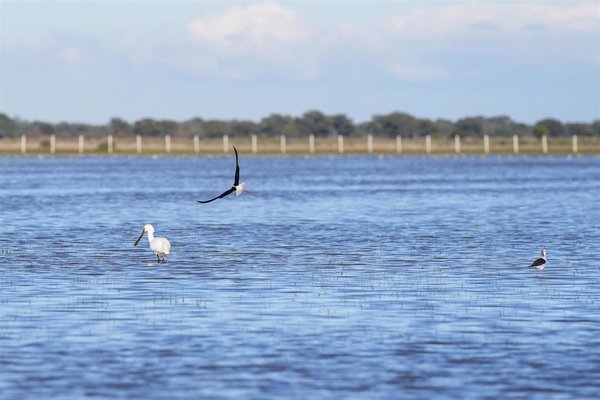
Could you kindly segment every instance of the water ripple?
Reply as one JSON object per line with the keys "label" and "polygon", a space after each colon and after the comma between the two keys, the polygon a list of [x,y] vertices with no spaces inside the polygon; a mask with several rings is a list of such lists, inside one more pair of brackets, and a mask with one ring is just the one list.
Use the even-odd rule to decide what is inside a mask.
{"label": "water ripple", "polygon": [[[197,158],[0,158],[0,349],[0,397],[9,399],[72,398],[246,398],[267,399],[290,398],[597,398],[600,391],[600,257],[598,253],[600,205],[600,159],[552,157],[271,157],[242,159],[242,175],[261,197],[228,198],[202,207],[193,200],[213,195],[230,184],[231,157]],[[173,253],[166,264],[157,264],[146,243],[134,249],[133,243],[146,222],[172,241]],[[542,273],[526,268],[545,245],[549,252],[549,265]]]}

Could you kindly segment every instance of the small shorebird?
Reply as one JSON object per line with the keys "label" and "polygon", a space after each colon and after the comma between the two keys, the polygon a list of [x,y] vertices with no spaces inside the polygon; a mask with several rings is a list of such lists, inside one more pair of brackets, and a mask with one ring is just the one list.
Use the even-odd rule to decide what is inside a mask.
{"label": "small shorebird", "polygon": [[535,260],[530,266],[538,270],[543,270],[545,266],[547,261],[546,260],[547,255],[546,250],[542,247],[541,253],[541,257]]}
{"label": "small shorebird", "polygon": [[221,198],[225,197],[231,193],[235,192],[238,198],[244,191],[249,194],[255,196],[256,194],[247,190],[245,187],[245,182],[240,183],[240,172],[238,154],[237,149],[233,146],[236,158],[236,169],[235,173],[234,182],[231,188],[218,196],[208,200],[201,201],[197,200],[198,203],[208,203]]}
{"label": "small shorebird", "polygon": [[161,256],[162,258],[162,262],[165,262],[165,256],[170,255],[171,245],[168,239],[161,237],[154,237],[154,229],[152,225],[146,224],[142,232],[134,244],[134,246],[137,246],[139,242],[146,232],[148,236],[150,250],[157,256],[157,262],[161,263]]}

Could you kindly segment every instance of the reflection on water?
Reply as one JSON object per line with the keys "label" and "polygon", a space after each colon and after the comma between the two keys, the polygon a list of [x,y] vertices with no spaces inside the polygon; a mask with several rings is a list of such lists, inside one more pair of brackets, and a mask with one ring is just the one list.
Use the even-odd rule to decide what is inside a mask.
{"label": "reflection on water", "polygon": [[[0,397],[19,399],[103,397],[136,398],[398,398],[468,397],[593,398],[600,392],[600,230],[600,159],[547,157],[431,158],[409,157],[241,157],[242,177],[261,197],[232,197],[202,206],[193,200],[215,196],[231,184],[233,158],[0,158]],[[174,248],[166,264],[156,264],[146,239],[135,249],[133,243],[146,222],[155,225],[156,235],[168,237]],[[527,268],[545,245],[550,261],[542,273]]]}

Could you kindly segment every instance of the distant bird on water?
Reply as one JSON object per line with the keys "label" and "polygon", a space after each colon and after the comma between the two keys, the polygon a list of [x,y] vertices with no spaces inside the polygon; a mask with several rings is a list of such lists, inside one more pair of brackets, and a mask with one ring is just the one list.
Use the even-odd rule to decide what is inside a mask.
{"label": "distant bird on water", "polygon": [[547,261],[546,260],[547,255],[546,250],[542,247],[541,253],[541,257],[535,260],[530,266],[538,270],[543,270],[545,266]]}
{"label": "distant bird on water", "polygon": [[152,225],[146,224],[142,232],[134,244],[134,246],[137,246],[139,242],[146,232],[148,236],[150,250],[157,256],[157,262],[161,263],[161,256],[162,258],[162,262],[165,262],[165,256],[170,255],[171,245],[168,239],[161,237],[154,237],[154,229]]}
{"label": "distant bird on water", "polygon": [[235,192],[238,198],[243,192],[245,192],[251,195],[256,196],[256,194],[247,190],[245,187],[245,182],[241,183],[239,182],[240,178],[240,172],[238,154],[237,149],[233,146],[236,158],[236,169],[235,173],[234,182],[231,188],[218,196],[208,200],[200,201],[202,200],[197,200],[198,203],[208,203],[221,198],[225,197],[231,193]]}

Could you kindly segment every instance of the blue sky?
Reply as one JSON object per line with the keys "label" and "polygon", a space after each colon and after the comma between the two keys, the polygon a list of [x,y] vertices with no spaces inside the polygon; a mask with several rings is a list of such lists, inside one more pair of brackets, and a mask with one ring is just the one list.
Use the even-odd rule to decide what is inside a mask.
{"label": "blue sky", "polygon": [[327,113],[345,113],[358,123],[376,115],[401,110],[419,117],[456,119],[476,115],[508,115],[517,120],[530,123],[549,116],[570,122],[589,122],[600,117],[600,1],[470,1],[318,2],[77,1],[0,1],[0,111],[22,119],[35,120],[103,123],[116,116],[132,121],[145,117],[185,120],[193,117],[258,120],[272,113],[299,115],[314,108]]}

